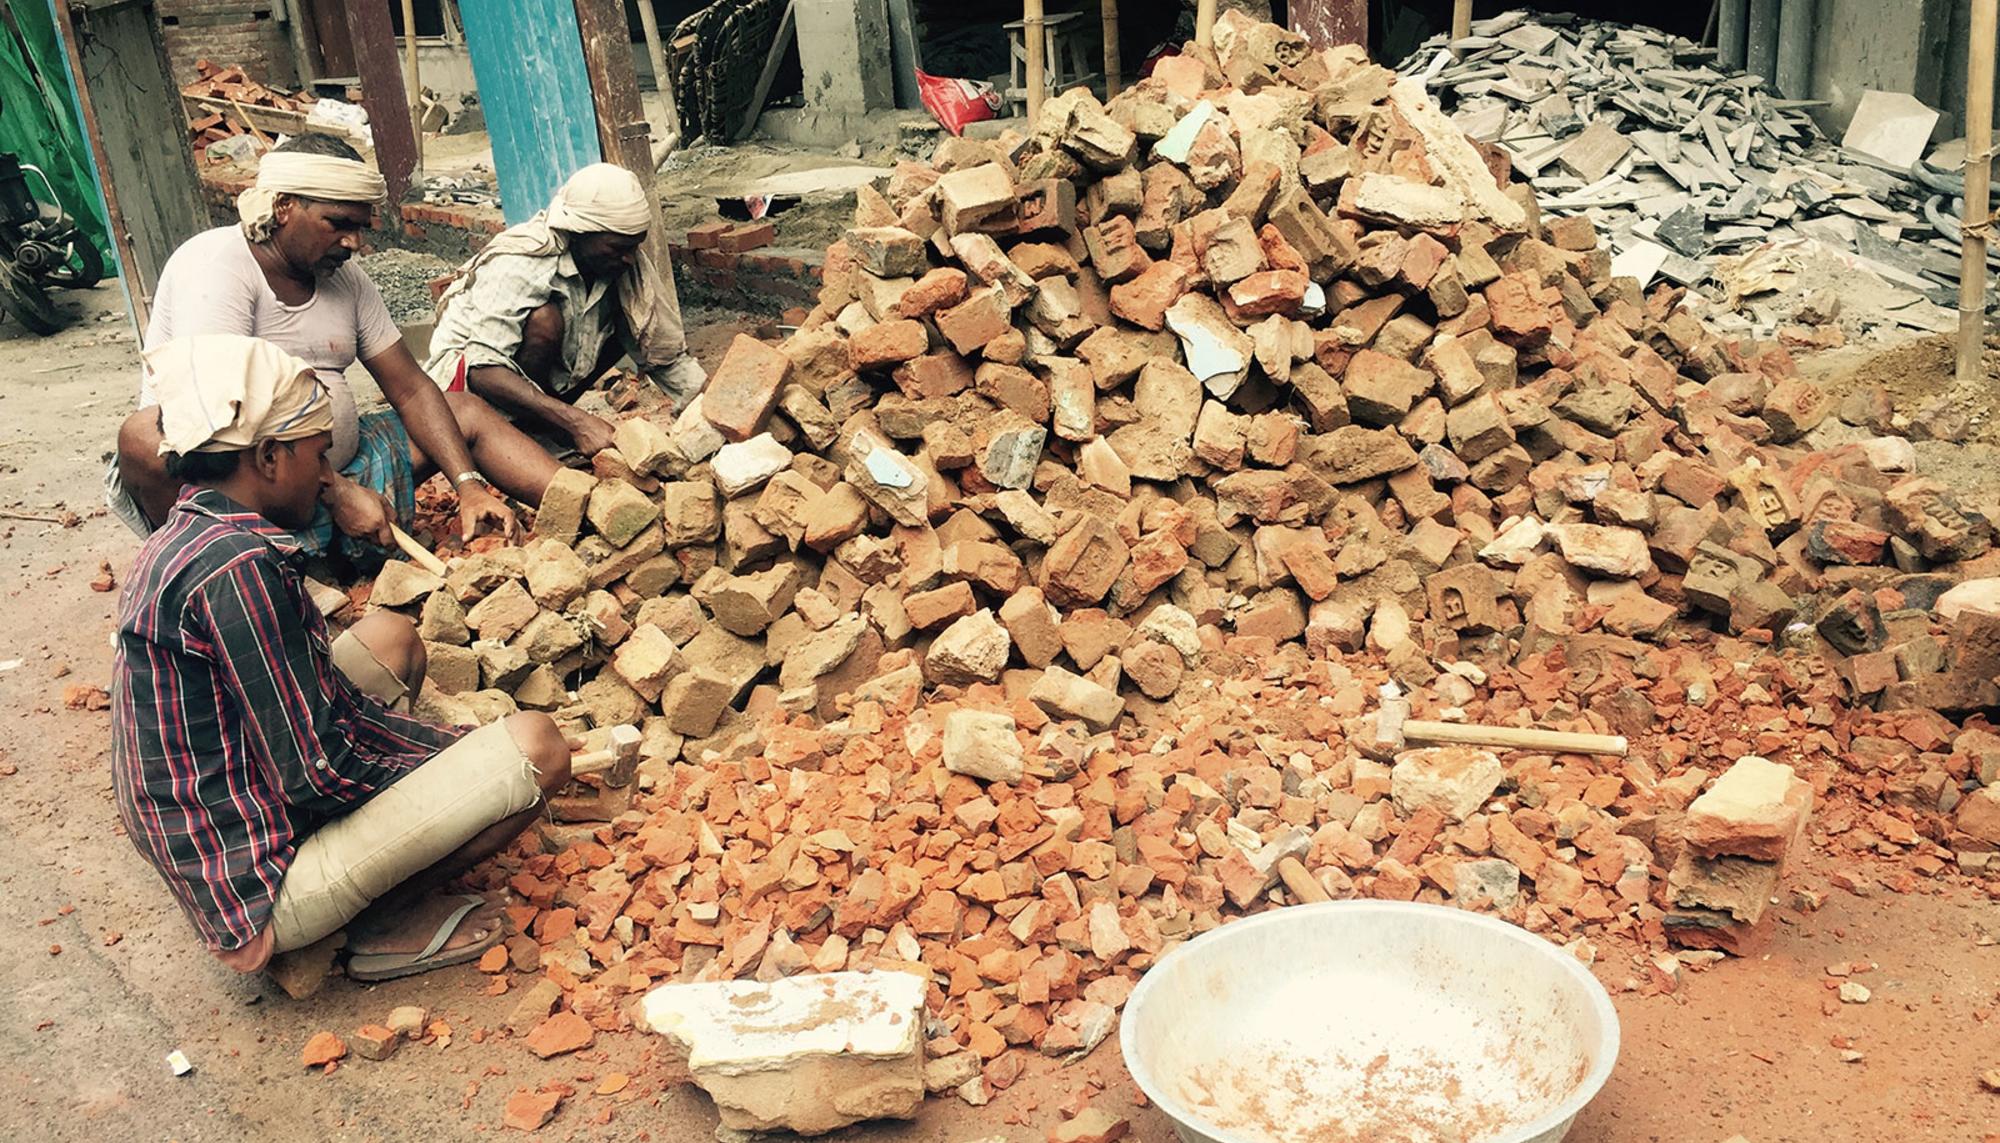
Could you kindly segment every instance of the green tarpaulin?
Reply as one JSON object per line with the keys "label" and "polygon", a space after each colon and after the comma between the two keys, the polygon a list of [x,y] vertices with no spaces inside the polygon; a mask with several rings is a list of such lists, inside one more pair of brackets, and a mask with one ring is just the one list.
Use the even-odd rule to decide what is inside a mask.
{"label": "green tarpaulin", "polygon": [[[0,0],[0,151],[14,152],[23,164],[36,166],[47,176],[57,200],[106,256],[107,267],[113,264],[100,197],[72,90],[65,55],[53,25],[53,13],[47,0]],[[38,198],[48,193],[30,173],[29,185]]]}

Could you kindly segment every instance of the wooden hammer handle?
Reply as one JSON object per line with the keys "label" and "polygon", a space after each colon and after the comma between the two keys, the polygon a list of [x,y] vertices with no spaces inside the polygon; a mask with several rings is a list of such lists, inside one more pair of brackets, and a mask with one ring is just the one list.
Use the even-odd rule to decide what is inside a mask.
{"label": "wooden hammer handle", "polygon": [[636,765],[642,736],[638,729],[628,724],[622,724],[610,728],[607,748],[573,754],[571,761],[572,778],[591,774],[606,773],[605,784],[616,787],[628,785]]}
{"label": "wooden hammer handle", "polygon": [[448,568],[442,560],[398,526],[391,523],[392,534],[398,547],[414,562],[439,577],[448,575]]}
{"label": "wooden hammer handle", "polygon": [[1530,728],[1505,727],[1418,720],[1406,720],[1401,729],[1407,742],[1499,747],[1509,749],[1544,750],[1557,753],[1608,755],[1622,757],[1628,753],[1628,742],[1624,737],[1554,731]]}

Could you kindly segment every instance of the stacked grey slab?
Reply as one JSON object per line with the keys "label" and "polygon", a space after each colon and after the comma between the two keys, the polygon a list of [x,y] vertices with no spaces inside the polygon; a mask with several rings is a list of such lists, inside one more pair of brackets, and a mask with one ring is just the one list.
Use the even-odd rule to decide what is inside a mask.
{"label": "stacked grey slab", "polygon": [[1464,40],[1432,37],[1401,64],[1402,74],[1422,78],[1439,103],[1472,138],[1499,146],[1534,187],[1545,212],[1588,215],[1611,240],[1620,273],[1693,285],[1711,277],[1715,256],[1741,253],[1776,239],[1805,236],[1858,256],[1860,266],[1943,305],[1952,302],[1958,276],[1961,179],[1920,162],[1903,171],[1829,141],[1806,112],[1812,102],[1783,99],[1763,77],[1718,65],[1714,50],[1655,29],[1519,10],[1474,23]]}

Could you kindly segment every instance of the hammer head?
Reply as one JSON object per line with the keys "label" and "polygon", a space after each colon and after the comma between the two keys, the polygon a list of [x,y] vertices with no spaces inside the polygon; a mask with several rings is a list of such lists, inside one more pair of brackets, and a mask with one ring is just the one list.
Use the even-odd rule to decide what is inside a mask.
{"label": "hammer head", "polygon": [[1390,694],[1386,687],[1375,720],[1375,732],[1369,753],[1373,755],[1380,754],[1385,760],[1404,750],[1404,725],[1411,712],[1411,703],[1399,693]]}
{"label": "hammer head", "polygon": [[611,727],[608,736],[608,748],[613,754],[614,760],[606,775],[606,784],[615,787],[627,786],[632,780],[639,758],[639,749],[643,736],[637,728],[629,724],[621,724]]}

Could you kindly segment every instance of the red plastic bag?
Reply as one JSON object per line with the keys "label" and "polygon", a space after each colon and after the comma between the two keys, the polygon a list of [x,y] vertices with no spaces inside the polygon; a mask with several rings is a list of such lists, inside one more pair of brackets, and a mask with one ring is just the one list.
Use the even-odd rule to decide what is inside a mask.
{"label": "red plastic bag", "polygon": [[995,118],[1002,105],[1001,95],[991,84],[967,79],[935,76],[916,70],[920,99],[937,121],[955,136],[962,135],[967,124]]}

